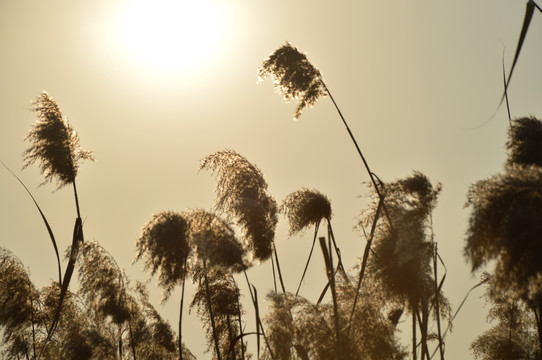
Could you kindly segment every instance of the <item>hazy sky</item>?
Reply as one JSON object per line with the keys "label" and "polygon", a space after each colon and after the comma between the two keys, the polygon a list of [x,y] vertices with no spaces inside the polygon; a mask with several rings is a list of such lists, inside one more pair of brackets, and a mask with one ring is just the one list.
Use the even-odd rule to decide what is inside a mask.
{"label": "hazy sky", "polygon": [[[347,120],[373,171],[386,182],[421,171],[444,186],[434,216],[434,230],[448,273],[444,289],[455,310],[469,289],[476,281],[462,255],[468,216],[464,205],[469,184],[502,171],[508,121],[503,107],[488,124],[472,130],[493,115],[502,93],[502,53],[509,68],[523,20],[526,1],[494,0],[288,1],[210,0],[191,3],[167,1],[133,1],[1,0],[0,5],[0,159],[14,170],[33,192],[50,221],[62,252],[71,242],[75,209],[71,188],[54,191],[55,185],[38,186],[43,180],[36,165],[21,172],[23,140],[36,118],[29,105],[44,89],[52,95],[79,134],[82,147],[93,151],[98,161],[82,163],[77,180],[86,238],[98,240],[134,279],[147,280],[140,264],[132,265],[141,228],[155,211],[194,208],[212,209],[214,180],[210,173],[197,171],[202,157],[226,148],[235,150],[262,169],[272,195],[280,202],[290,193],[304,187],[318,189],[332,200],[334,230],[348,268],[356,265],[366,241],[352,229],[366,202],[368,176],[329,98],[322,98],[296,122],[292,121],[295,104],[284,104],[269,80],[257,85],[257,69],[263,59],[287,41],[298,47],[321,72]],[[28,196],[8,172],[0,168],[0,244],[12,250],[27,265],[37,286],[43,286],[57,275],[54,253],[41,219]],[[540,60],[542,56],[542,15],[536,13],[510,88],[512,116],[542,115]],[[469,343],[486,328],[481,288],[473,293],[454,323],[454,332],[446,338],[446,352],[449,359],[470,359]],[[282,265],[286,270],[286,287],[294,292],[310,247],[311,234],[301,238],[287,238],[286,220],[281,217],[276,240]],[[315,301],[324,283],[323,260],[317,254],[301,293]],[[184,325],[185,343],[201,360],[203,332],[193,313]],[[177,328],[179,289],[163,307],[159,305],[160,292],[153,279],[150,284],[157,309]],[[248,272],[262,297],[272,286],[268,262]],[[409,322],[402,324],[404,343],[409,344]]]}

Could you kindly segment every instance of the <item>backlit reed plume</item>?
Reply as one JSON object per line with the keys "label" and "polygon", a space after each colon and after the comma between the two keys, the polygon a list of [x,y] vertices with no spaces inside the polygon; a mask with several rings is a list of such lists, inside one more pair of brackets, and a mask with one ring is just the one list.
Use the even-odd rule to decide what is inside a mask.
{"label": "backlit reed plume", "polygon": [[142,359],[156,359],[173,360],[179,358],[189,360],[195,360],[196,358],[184,344],[181,344],[181,356],[178,355],[178,340],[170,325],[167,320],[163,319],[158,312],[150,302],[149,297],[148,290],[144,284],[137,282],[135,289],[138,296],[138,303],[136,317],[137,317],[135,333],[135,342],[137,346],[137,355]]}
{"label": "backlit reed plume", "polygon": [[57,312],[48,333],[47,339],[44,343],[40,352],[44,350],[46,344],[53,334],[58,323],[63,301],[66,295],[74,268],[79,244],[84,241],[82,222],[75,179],[78,171],[78,161],[84,159],[94,160],[91,152],[80,148],[78,135],[73,129],[66,118],[62,114],[59,107],[53,98],[44,91],[33,103],[33,110],[38,114],[38,119],[28,134],[25,140],[30,141],[30,146],[24,153],[24,168],[34,163],[38,162],[45,179],[44,183],[56,181],[58,189],[71,183],[73,187],[77,214],[71,248],[71,252],[62,283]]}
{"label": "backlit reed plume", "polygon": [[136,244],[137,252],[136,261],[143,258],[145,269],[150,270],[152,276],[158,273],[158,283],[164,290],[164,299],[168,299],[167,298],[175,286],[179,284],[186,275],[186,261],[189,255],[191,248],[189,241],[189,226],[183,214],[170,211],[165,211],[153,215],[151,219],[143,228],[142,233]]}
{"label": "backlit reed plume", "polygon": [[[77,295],[67,291],[64,295],[64,300],[62,306],[62,316],[59,321],[54,334],[49,339],[51,345],[44,347],[39,358],[46,359],[79,359],[83,360],[102,359],[112,360],[117,358],[117,347],[115,339],[109,337],[105,328],[98,326],[94,323],[84,307],[80,307]],[[41,308],[41,315],[44,319],[44,323],[49,323],[55,317],[61,293],[61,289],[55,282],[50,285],[41,289],[41,296],[40,300]]]}
{"label": "backlit reed plume", "polygon": [[201,210],[191,210],[180,213],[166,211],[153,215],[152,219],[144,226],[141,236],[136,244],[137,250],[136,261],[144,258],[145,268],[151,271],[151,275],[158,273],[159,285],[164,288],[164,297],[166,300],[173,288],[183,280],[189,270],[200,262],[208,267],[221,267],[236,270],[242,270],[244,252],[242,246],[236,238],[234,232],[229,225],[214,214]]}
{"label": "backlit reed plume", "polygon": [[542,168],[538,166],[527,166],[516,165],[508,167],[506,173],[474,183],[469,192],[467,206],[472,209],[464,252],[472,267],[473,272],[492,260],[496,260],[496,266],[494,272],[494,280],[495,286],[499,291],[510,291],[515,292],[517,296],[533,297],[542,290],[542,264],[539,259],[542,252],[542,244],[540,240],[542,233],[542,224],[539,220],[542,216]]}
{"label": "backlit reed plume", "polygon": [[[127,292],[125,281],[125,276],[112,256],[101,246],[96,242],[84,242],[80,248],[79,257],[79,279],[81,286],[80,293],[84,296],[87,306],[95,311],[98,316],[106,317],[110,317],[112,321],[118,328],[118,338],[120,357],[122,357],[123,341],[123,333],[128,333],[130,338],[133,338],[133,331],[132,327],[130,306],[133,302]],[[132,349],[132,356],[136,358],[135,344],[131,340]]]}
{"label": "backlit reed plume", "polygon": [[200,209],[187,212],[186,217],[190,226],[190,241],[192,245],[195,256],[195,262],[200,262],[209,267],[216,267],[229,269],[235,271],[241,271],[244,266],[243,258],[244,252],[242,245],[237,239],[233,230],[226,222],[214,214]]}
{"label": "backlit reed plume", "polygon": [[[182,346],[181,326],[182,322],[182,311],[184,300],[184,289],[185,279],[188,272],[193,276],[196,269],[202,268],[205,280],[207,270],[217,267],[239,271],[244,268],[243,259],[244,252],[241,243],[237,241],[234,232],[229,225],[214,214],[201,210],[191,210],[181,213],[166,211],[153,215],[152,219],[144,226],[141,236],[136,244],[137,250],[136,261],[144,257],[145,268],[150,269],[152,275],[158,273],[159,285],[164,288],[164,295],[163,300],[167,299],[175,286],[181,283],[182,287],[179,328],[179,349],[181,352]],[[214,323],[212,324],[217,354],[220,360],[219,344]]]}
{"label": "backlit reed plume", "polygon": [[263,61],[258,73],[260,80],[262,80],[266,77],[271,76],[276,89],[284,96],[284,100],[287,102],[293,99],[298,100],[298,104],[294,116],[296,121],[306,107],[312,107],[319,98],[327,94],[327,90],[321,78],[320,71],[313,66],[308,60],[305,54],[300,52],[288,42]]}
{"label": "backlit reed plume", "polygon": [[542,121],[539,120],[533,117],[526,117],[513,120],[510,128],[506,145],[508,152],[507,166],[510,166],[514,164],[525,165],[527,166],[532,165],[542,166]]}
{"label": "backlit reed plume", "polygon": [[200,168],[212,171],[217,179],[215,208],[217,212],[225,214],[226,218],[235,220],[244,232],[242,241],[252,253],[255,258],[263,261],[271,257],[277,219],[277,207],[276,202],[267,192],[267,184],[260,169],[250,163],[246,158],[231,150],[224,150],[205,157],[202,161]]}
{"label": "backlit reed plume", "polygon": [[45,92],[42,92],[40,96],[33,102],[33,110],[38,114],[38,120],[30,131],[26,138],[31,144],[29,148],[24,152],[24,168],[38,161],[42,173],[45,177],[45,182],[50,182],[56,180],[59,188],[74,182],[78,171],[78,162],[83,159],[94,160],[91,152],[81,148],[79,144],[79,139],[77,134],[68,121],[62,114],[59,107],[53,98]]}
{"label": "backlit reed plume", "polygon": [[287,196],[280,207],[280,211],[285,214],[288,219],[289,225],[289,235],[291,236],[303,232],[309,226],[314,225],[314,234],[312,244],[303,273],[296,292],[298,294],[302,284],[312,256],[319,228],[321,221],[325,219],[327,221],[329,238],[335,242],[330,222],[332,214],[331,206],[328,198],[321,193],[315,190],[310,190],[303,188]]}
{"label": "backlit reed plume", "polygon": [[98,243],[91,241],[83,244],[80,248],[79,259],[79,279],[81,286],[81,290],[86,299],[88,304],[94,306],[98,312],[104,316],[110,316],[115,324],[121,324],[128,320],[129,316],[126,288],[124,282],[124,275],[112,257]]}
{"label": "backlit reed plume", "polygon": [[23,358],[31,352],[35,359],[36,340],[35,327],[37,323],[38,319],[36,312],[39,294],[32,283],[26,270],[18,258],[9,250],[0,247],[0,327],[2,339],[2,346],[0,350],[0,354],[4,358]]}
{"label": "backlit reed plume", "polygon": [[[300,100],[294,116],[294,120],[298,119],[303,109],[314,104],[322,96],[329,96],[349,135],[379,197],[383,199],[380,189],[380,185],[375,174],[371,170],[347,122],[330,91],[328,87],[323,80],[319,70],[310,63],[305,54],[298,51],[295,47],[288,43],[274,51],[262,64],[259,70],[259,81],[268,76],[271,76],[276,87],[279,92],[284,94],[285,102],[293,98]],[[385,204],[384,207],[384,213],[390,221]]]}
{"label": "backlit reed plume", "polygon": [[317,225],[324,219],[328,221],[331,221],[332,212],[329,199],[321,193],[315,190],[302,189],[287,196],[283,202],[280,211],[284,213],[288,219],[289,223],[289,235],[294,235],[304,230],[311,225]]}
{"label": "backlit reed plume", "polygon": [[[199,273],[194,276],[199,279],[197,289],[190,307],[197,309],[198,315],[204,324],[207,335],[208,351],[213,351],[214,334],[211,325],[211,313],[213,317],[220,346],[219,346],[223,359],[245,359],[246,345],[244,339],[240,337],[242,330],[242,325],[241,316],[243,312],[240,302],[240,291],[233,277],[230,272],[219,268],[213,268],[205,274]],[[207,303],[208,299],[210,303],[210,309]],[[207,276],[207,284],[205,281],[205,275]]]}
{"label": "backlit reed plume", "polygon": [[[435,206],[441,188],[440,184],[433,186],[427,177],[419,172],[415,172],[410,176],[385,185],[385,203],[390,217],[393,222],[393,231],[388,222],[383,221],[378,224],[374,236],[374,255],[370,264],[370,269],[376,279],[383,284],[383,288],[388,298],[404,303],[412,316],[413,336],[412,350],[414,355],[417,346],[416,333],[416,325],[420,328],[422,353],[428,355],[427,339],[428,333],[428,325],[431,301],[436,297],[436,301],[443,297],[436,293],[433,269],[434,245],[432,235],[431,213]],[[374,211],[374,205],[370,214],[365,217],[365,224],[371,223]]]}
{"label": "backlit reed plume", "polygon": [[189,226],[188,222],[183,214],[170,211],[164,211],[153,215],[151,219],[143,228],[142,233],[136,244],[137,253],[136,261],[143,258],[145,269],[150,270],[152,276],[158,273],[158,283],[163,289],[162,302],[167,299],[176,285],[182,285],[180,305],[179,334],[179,358],[183,360],[182,345],[182,321],[184,297],[185,280],[187,273],[187,262],[191,252],[191,245],[189,235]]}

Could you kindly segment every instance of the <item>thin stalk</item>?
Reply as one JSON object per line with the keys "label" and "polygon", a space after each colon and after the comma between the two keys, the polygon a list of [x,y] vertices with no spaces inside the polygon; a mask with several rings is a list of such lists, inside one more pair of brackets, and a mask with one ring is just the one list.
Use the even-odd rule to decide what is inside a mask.
{"label": "thin stalk", "polygon": [[257,305],[252,289],[252,285],[249,280],[247,274],[246,269],[243,269],[243,270],[249,291],[253,305],[255,309],[256,326],[257,344],[257,359],[261,358],[260,357],[260,327],[259,325],[261,321],[259,318],[259,314],[257,310]]}
{"label": "thin stalk", "polygon": [[122,334],[122,330],[120,325],[118,325],[119,330],[118,331],[119,345],[118,343],[119,351],[119,359],[122,359],[123,357],[123,351]]}
{"label": "thin stalk", "polygon": [[[32,296],[31,296],[30,300],[31,310],[31,320],[32,328],[33,354],[33,359],[36,359],[36,336],[35,332],[34,315],[34,308]],[[29,285],[32,295],[32,290],[30,282],[29,281]]]}
{"label": "thin stalk", "polygon": [[76,206],[77,216],[79,218],[81,217],[80,213],[80,209],[77,190],[75,179],[73,182],[73,184],[74,194]]}
{"label": "thin stalk", "polygon": [[333,305],[334,315],[335,328],[336,346],[337,359],[341,359],[341,341],[339,323],[339,318],[336,292],[334,276],[332,255],[331,246],[331,240],[328,240],[329,246],[325,244],[325,237],[320,237],[319,239],[326,267],[326,271],[329,282],[331,288]]}
{"label": "thin stalk", "polygon": [[206,262],[205,260],[203,261],[204,275],[205,293],[209,312],[211,323],[212,328],[212,332],[215,344],[215,348],[218,360],[222,359],[221,357],[219,345],[218,335],[216,331],[216,327],[213,310],[212,309],[212,305],[210,297],[209,282],[208,282]]}
{"label": "thin stalk", "polygon": [[[231,323],[231,319],[229,313],[227,316],[228,338],[231,345],[233,342],[233,340],[234,338]],[[237,358],[236,357],[235,346],[233,349],[233,359]]]}
{"label": "thin stalk", "polygon": [[441,360],[444,360],[444,353],[442,337],[440,317],[439,293],[439,288],[437,280],[437,247],[436,243],[434,244],[433,261],[434,274],[435,290],[435,309],[437,317],[436,316],[437,322],[437,326],[439,346],[440,356]]}
{"label": "thin stalk", "polygon": [[[337,255],[338,262],[337,267],[337,271],[340,271],[346,283],[350,285],[350,280],[344,268],[343,264],[340,250],[337,245],[335,238],[330,221],[328,219],[327,223],[328,235],[329,240],[332,241],[335,251]],[[330,250],[331,252],[331,248],[330,246]]]}
{"label": "thin stalk", "polygon": [[[181,294],[180,309],[179,324],[179,338],[178,342],[179,350],[179,360],[183,360],[182,347],[182,326],[183,308],[184,300],[185,286],[185,282],[186,274],[184,274],[183,277],[182,281]],[[186,268],[186,258],[185,260],[185,270]]]}
{"label": "thin stalk", "polygon": [[133,359],[135,360],[137,359],[136,354],[135,346],[135,342],[133,334],[133,330],[131,322],[131,315],[130,313],[128,320],[129,331],[131,347],[132,351]]}
{"label": "thin stalk", "polygon": [[416,314],[413,308],[412,311],[412,359],[415,360],[417,359],[417,355],[416,352],[417,348],[416,329]]}
{"label": "thin stalk", "polygon": [[[102,249],[109,257],[115,265],[119,273],[119,281],[121,286],[123,290],[122,293],[126,307],[128,307],[128,304],[126,300],[126,286],[124,280],[123,273],[120,267],[113,256],[104,248],[100,246]],[[136,353],[132,327],[131,324],[132,313],[128,310],[128,323],[130,340],[133,358],[136,360]],[[122,353],[121,354],[121,360],[122,358]],[[122,351],[122,346],[120,350]],[[122,338],[119,340],[122,341]],[[119,327],[120,329],[120,324]]]}
{"label": "thin stalk", "polygon": [[271,262],[273,278],[274,292],[277,293],[277,283],[275,267],[274,262],[274,258],[275,257],[271,256]]}
{"label": "thin stalk", "polygon": [[276,246],[274,241],[272,241],[273,253],[275,257],[275,260],[278,274],[281,287],[284,294],[286,294],[285,286],[284,283],[281,270],[279,261],[278,254],[276,250]]}
{"label": "thin stalk", "polygon": [[[335,100],[324,81],[321,78],[321,82],[326,91],[333,103],[345,127],[353,142],[360,157],[363,162],[366,169],[373,185],[377,194],[380,199],[383,199],[383,196],[375,179],[375,174],[371,170],[368,163],[363,154],[352,132]],[[384,207],[384,212],[388,220],[393,233],[393,228],[390,216],[389,215],[385,206]]]}
{"label": "thin stalk", "polygon": [[272,359],[274,360],[276,359],[269,343],[267,339],[263,325],[259,315],[259,309],[257,295],[257,291],[255,287],[249,281],[246,269],[242,269],[246,280],[253,305],[255,309],[256,324],[257,346],[257,359],[261,358],[260,357],[260,333],[263,337]]}
{"label": "thin stalk", "polygon": [[312,244],[307,261],[301,278],[295,295],[297,297],[301,286],[307,271],[314,248],[315,243],[316,241],[318,230],[320,224],[320,220],[315,224],[315,228],[313,240]]}
{"label": "thin stalk", "polygon": [[349,319],[348,325],[347,336],[348,338],[350,330],[353,317],[356,307],[362,282],[366,268],[369,254],[371,247],[380,213],[382,209],[384,199],[380,198],[372,225],[370,234],[367,240],[367,243],[365,248],[361,267],[357,286],[354,299],[354,302]]}
{"label": "thin stalk", "polygon": [[[482,285],[486,283],[489,279],[488,277],[477,284],[470,288],[455,312],[448,323],[448,325],[442,335],[442,339],[444,339],[445,338],[453,323],[453,322],[472,291]],[[435,354],[437,350],[436,348],[431,355],[431,359]]]}
{"label": "thin stalk", "polygon": [[[420,325],[421,336],[422,356],[422,360],[429,360],[430,357],[427,343],[428,335],[428,324],[429,312],[428,307],[429,307],[428,303],[426,299],[422,299],[422,310],[421,321],[419,321]],[[420,315],[418,312],[418,318]]]}
{"label": "thin stalk", "polygon": [[[237,300],[238,313],[239,333],[239,334],[241,341],[241,351],[242,359],[245,360],[245,349],[243,340],[244,334],[243,325],[242,320],[241,305],[239,301],[239,297],[237,297],[236,302]],[[239,288],[232,275],[232,277],[234,283],[238,290]],[[234,342],[229,346],[234,346],[236,342]]]}
{"label": "thin stalk", "polygon": [[538,310],[533,301],[533,313],[534,311],[537,327],[538,336],[539,344],[539,349],[542,354],[542,322],[541,318],[542,314],[542,302],[538,300]]}

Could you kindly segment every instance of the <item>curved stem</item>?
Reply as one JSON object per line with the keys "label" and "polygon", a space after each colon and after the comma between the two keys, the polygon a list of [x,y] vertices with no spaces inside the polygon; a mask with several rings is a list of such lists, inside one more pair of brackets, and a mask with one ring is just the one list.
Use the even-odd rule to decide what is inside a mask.
{"label": "curved stem", "polygon": [[[321,80],[322,84],[333,103],[345,127],[353,142],[360,157],[363,162],[366,169],[377,194],[380,199],[384,199],[375,178],[375,174],[371,170],[353,134],[342,113],[325,82]],[[391,229],[393,234],[393,226],[385,205],[384,206],[384,212],[389,223]]]}
{"label": "curved stem", "polygon": [[215,349],[217,356],[218,360],[221,360],[221,356],[220,351],[218,335],[216,330],[216,326],[212,306],[210,295],[209,283],[207,273],[206,260],[203,261],[204,275],[205,293],[212,328],[212,332],[215,344]]}
{"label": "curved stem", "polygon": [[319,227],[320,223],[320,221],[319,221],[315,224],[315,228],[313,240],[312,244],[307,261],[301,278],[295,295],[297,297],[301,286],[305,276],[311,259],[315,244]]}
{"label": "curved stem", "polygon": [[369,255],[377,224],[383,204],[383,197],[379,201],[375,215],[372,225],[370,234],[368,238],[363,257],[359,276],[354,299],[354,303],[350,315],[348,324],[347,337],[349,336],[352,320],[355,312],[361,286],[364,275],[366,268]]}
{"label": "curved stem", "polygon": [[[182,282],[181,295],[180,307],[179,326],[179,339],[178,343],[179,349],[179,360],[183,360],[182,347],[182,327],[183,307],[184,302],[185,284],[185,280],[186,276],[183,276]],[[186,267],[186,258],[185,260],[185,269]]]}

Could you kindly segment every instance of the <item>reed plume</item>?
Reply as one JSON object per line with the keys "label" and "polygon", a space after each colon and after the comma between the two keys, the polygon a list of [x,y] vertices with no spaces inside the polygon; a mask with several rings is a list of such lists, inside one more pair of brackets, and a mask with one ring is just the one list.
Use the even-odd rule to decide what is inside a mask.
{"label": "reed plume", "polygon": [[294,116],[294,120],[298,119],[305,108],[313,106],[319,98],[327,95],[327,90],[322,80],[320,71],[309,62],[305,54],[300,52],[288,42],[285,45],[278,49],[265,60],[263,62],[258,73],[260,81],[266,77],[271,76],[276,89],[279,93],[283,94],[285,102],[288,102],[293,99],[299,100]]}
{"label": "reed plume", "polygon": [[317,225],[324,219],[329,222],[331,219],[332,213],[330,201],[325,195],[316,190],[310,190],[303,188],[287,196],[283,202],[280,211],[284,213],[288,219],[289,225],[289,235],[294,235],[304,230],[311,225]]}
{"label": "reed plume", "polygon": [[40,95],[33,103],[33,110],[38,114],[38,120],[30,131],[25,139],[31,143],[30,147],[24,152],[24,162],[23,169],[37,162],[41,168],[41,172],[45,177],[44,183],[51,182],[56,179],[59,188],[74,182],[78,171],[78,164],[79,160],[94,160],[92,152],[82,149],[79,144],[79,137],[68,121],[62,114],[59,107],[54,99],[44,91]]}
{"label": "reed plume", "polygon": [[261,171],[242,156],[231,150],[223,150],[203,158],[200,168],[212,171],[217,178],[215,208],[217,212],[225,214],[227,219],[235,219],[238,225],[244,230],[243,241],[246,248],[250,250],[255,258],[264,261],[272,255],[273,243],[277,221],[277,203],[267,192],[267,184]]}

